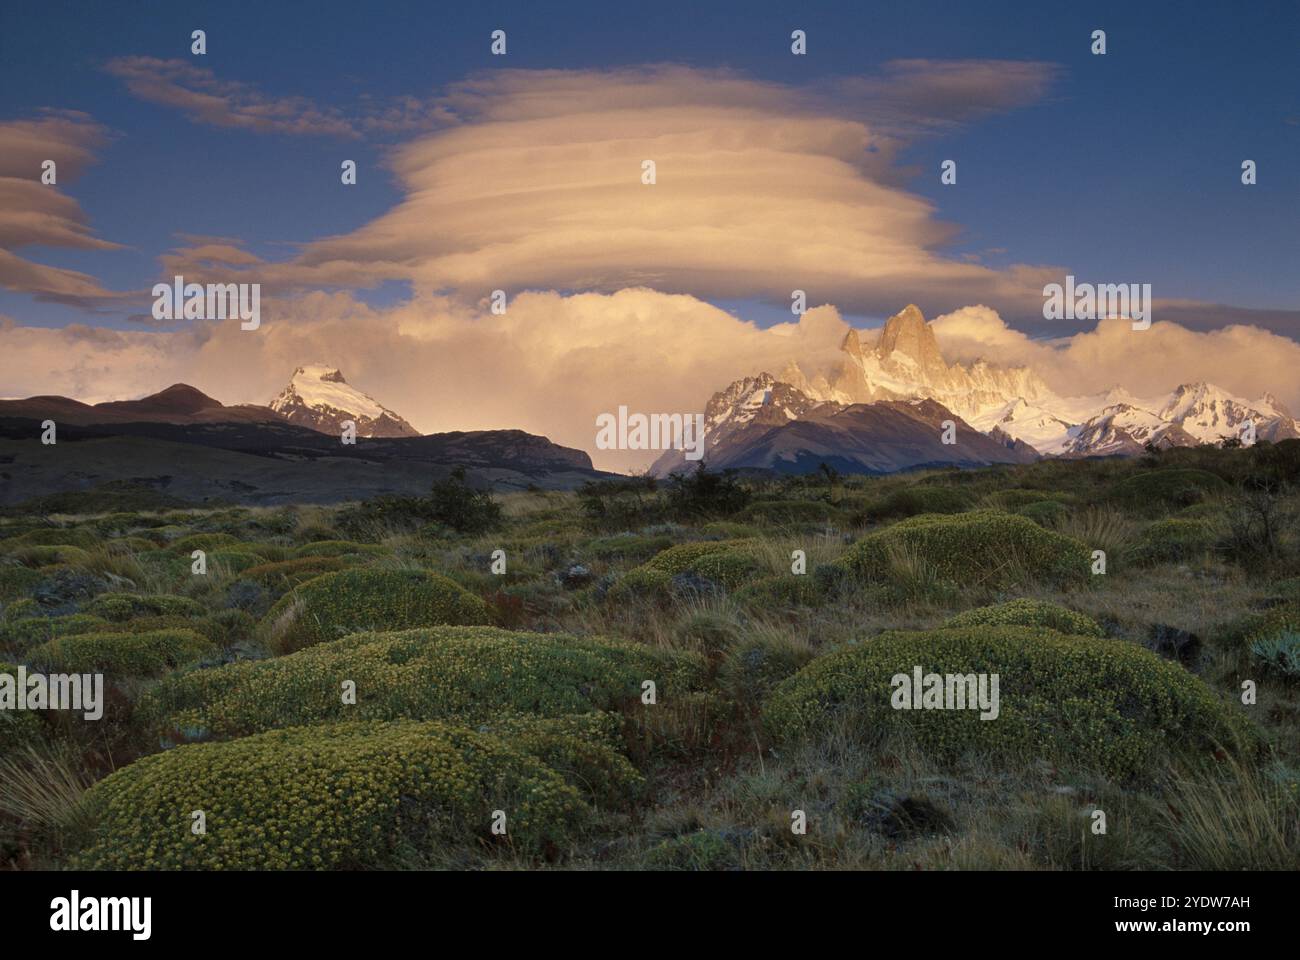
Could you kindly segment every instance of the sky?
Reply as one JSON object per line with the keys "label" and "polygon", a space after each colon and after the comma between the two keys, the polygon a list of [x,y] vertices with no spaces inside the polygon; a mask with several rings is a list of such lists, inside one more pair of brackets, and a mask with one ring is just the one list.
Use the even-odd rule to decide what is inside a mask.
{"label": "sky", "polygon": [[[56,392],[91,400],[145,394],[181,378],[228,402],[267,402],[297,365],[324,360],[424,430],[520,426],[590,447],[586,418],[626,402],[693,410],[730,379],[795,358],[814,365],[831,355],[847,324],[870,329],[911,301],[933,319],[948,358],[1037,363],[1063,393],[1121,384],[1143,396],[1204,375],[1251,397],[1266,387],[1297,406],[1293,352],[1300,325],[1300,5],[956,3],[474,3],[143,3],[130,6],[10,1],[0,11],[0,397]],[[1041,288],[1070,274],[1082,281],[1151,283],[1157,322],[1146,341],[1115,340],[1091,322],[1044,321]],[[152,284],[180,272],[192,281],[262,283],[266,325],[254,333],[204,321],[158,323],[150,314]],[[817,308],[796,324],[788,305],[796,288]],[[485,307],[494,288],[510,295],[505,318]],[[41,160],[57,160],[57,184],[40,183]],[[506,30],[507,55],[492,56],[490,34]],[[807,32],[807,55],[790,53],[793,29]],[[1242,160],[1256,161],[1258,183],[1241,184]],[[357,184],[340,183],[342,161],[357,162]],[[656,161],[656,184],[640,183],[642,160]],[[1091,53],[1093,30],[1106,30],[1106,55]],[[944,160],[957,162],[957,183],[939,182]],[[207,53],[191,53],[192,30],[205,30]]]}

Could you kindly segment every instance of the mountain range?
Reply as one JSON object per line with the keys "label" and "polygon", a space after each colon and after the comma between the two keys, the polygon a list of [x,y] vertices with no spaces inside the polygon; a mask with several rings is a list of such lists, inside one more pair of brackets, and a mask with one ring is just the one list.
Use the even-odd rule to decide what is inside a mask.
{"label": "mountain range", "polygon": [[[1188,446],[1240,436],[1247,421],[1254,424],[1256,438],[1274,441],[1300,436],[1300,422],[1270,393],[1250,402],[1206,382],[1184,383],[1168,394],[1140,399],[1118,388],[1092,396],[1064,397],[1055,393],[1035,370],[1022,366],[1003,366],[981,359],[969,366],[945,361],[932,328],[915,305],[909,305],[886,321],[874,343],[864,345],[861,333],[852,328],[842,341],[839,361],[811,378],[792,360],[778,377],[766,372],[738,379],[712,396],[705,409],[705,461],[712,466],[765,468],[785,472],[806,472],[824,461],[840,470],[873,473],[945,464],[967,466],[1031,460],[1041,456],[1078,457],[1138,454],[1150,443],[1159,446]],[[667,451],[650,469],[661,476],[687,466],[681,451]],[[945,421],[953,424],[949,444],[940,442]]]}
{"label": "mountain range", "polygon": [[[504,490],[528,488],[566,489],[611,475],[593,469],[589,454],[519,430],[458,431],[421,436],[404,420],[346,384],[338,370],[304,366],[271,406],[225,405],[188,384],[177,384],[138,400],[87,404],[59,395],[0,401],[0,506],[19,504],[49,494],[122,487],[142,488],[184,503],[329,503],[390,494],[426,494],[432,482],[463,466],[472,486]],[[340,429],[343,419],[356,421],[358,444],[343,444]],[[50,446],[39,441],[46,420],[56,422],[56,442]]]}

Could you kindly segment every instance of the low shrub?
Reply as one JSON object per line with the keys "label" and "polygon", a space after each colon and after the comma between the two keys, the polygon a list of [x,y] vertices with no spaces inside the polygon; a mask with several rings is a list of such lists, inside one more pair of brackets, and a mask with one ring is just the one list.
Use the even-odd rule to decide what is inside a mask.
{"label": "low shrub", "polygon": [[891,555],[903,550],[934,570],[937,576],[962,585],[1009,585],[1025,578],[1058,581],[1085,580],[1090,571],[1091,553],[1082,543],[1046,529],[1023,517],[999,512],[978,511],[951,515],[923,515],[898,522],[859,541],[838,561],[860,576],[875,579],[889,578],[892,564]]}
{"label": "low shrub", "polygon": [[282,653],[359,632],[371,630],[398,630],[424,626],[486,624],[491,620],[485,603],[446,577],[420,570],[352,569],[323,575],[304,583],[282,597],[267,614],[264,621],[272,647]]}
{"label": "low shrub", "polygon": [[[702,657],[630,643],[552,634],[517,633],[488,627],[442,627],[389,633],[362,633],[274,659],[241,662],[167,678],[143,698],[138,715],[161,731],[190,731],[189,737],[229,738],[272,728],[351,718],[372,720],[453,718],[477,724],[512,713],[556,716],[613,710],[638,701],[643,680],[655,680],[660,702],[703,686],[705,666]],[[347,679],[356,684],[356,704],[343,704],[340,685]]]}
{"label": "low shrub", "polygon": [[99,672],[130,676],[150,676],[195,661],[211,649],[212,643],[207,637],[193,630],[172,629],[139,633],[107,632],[76,634],[56,637],[32,649],[27,658],[32,665],[54,672],[92,673]]}
{"label": "low shrub", "polygon": [[823,602],[824,598],[821,588],[815,577],[804,575],[773,575],[750,583],[735,592],[735,602],[747,607],[766,608],[788,606],[816,606]]}
{"label": "low shrub", "polygon": [[1045,627],[1063,634],[1096,637],[1104,637],[1105,633],[1097,622],[1086,615],[1049,602],[1024,598],[969,610],[952,617],[943,624],[944,628],[957,628],[987,626],[1008,626]]}
{"label": "low shrub", "polygon": [[32,647],[57,637],[71,634],[95,632],[110,626],[109,622],[103,618],[87,614],[73,614],[59,617],[28,617],[0,626],[0,647],[18,656]]}
{"label": "low shrub", "polygon": [[1198,519],[1171,518],[1153,522],[1144,529],[1126,553],[1127,562],[1144,565],[1165,562],[1186,562],[1202,558],[1213,551],[1217,540],[1216,532],[1210,524]]}
{"label": "low shrub", "polygon": [[167,595],[141,595],[125,593],[105,593],[96,597],[86,605],[82,612],[116,622],[147,616],[198,617],[204,615],[204,608],[191,598]]}
{"label": "low shrub", "polygon": [[1020,507],[1014,511],[1019,515],[1025,517],[1046,528],[1051,529],[1069,514],[1069,509],[1062,503],[1056,500],[1038,500]]}
{"label": "low shrub", "polygon": [[752,579],[759,566],[748,541],[723,540],[719,541],[698,541],[680,544],[659,553],[644,565],[672,576],[692,572],[721,584],[729,589],[736,589]]}
{"label": "low shrub", "polygon": [[[764,709],[764,724],[779,742],[802,740],[845,727],[866,739],[892,733],[913,735],[928,752],[950,758],[965,752],[1041,757],[1118,777],[1147,777],[1164,768],[1170,757],[1182,753],[1208,755],[1219,747],[1252,755],[1259,747],[1258,735],[1201,681],[1180,666],[1138,646],[1031,627],[970,627],[926,632],[891,632],[819,657],[776,688]],[[894,678],[901,674],[910,679],[917,664],[927,673],[960,675],[995,674],[999,675],[999,712],[996,720],[982,720],[978,709],[893,709]]]}
{"label": "low shrub", "polygon": [[739,519],[748,522],[759,522],[779,524],[795,524],[822,523],[843,517],[841,513],[829,503],[809,500],[764,500],[755,502],[739,513]]}
{"label": "low shrub", "polygon": [[892,491],[868,507],[864,511],[868,519],[875,520],[910,517],[926,514],[951,514],[963,512],[972,506],[972,499],[966,491],[952,487],[935,485],[914,485]]}
{"label": "low shrub", "polygon": [[[76,868],[99,870],[184,869],[378,869],[398,867],[409,856],[438,857],[445,849],[493,843],[493,810],[505,811],[509,847],[525,853],[540,853],[552,845],[567,846],[591,812],[578,790],[522,747],[503,738],[437,722],[355,723],[279,730],[228,742],[186,745],[141,759],[96,783],[84,796],[94,827],[72,862]],[[195,809],[206,812],[206,833],[192,834],[190,815]]]}
{"label": "low shrub", "polygon": [[1112,485],[1106,494],[1107,498],[1137,512],[1150,513],[1186,507],[1204,500],[1208,495],[1224,493],[1230,488],[1221,477],[1207,471],[1193,468],[1165,468],[1152,470],[1140,469]]}

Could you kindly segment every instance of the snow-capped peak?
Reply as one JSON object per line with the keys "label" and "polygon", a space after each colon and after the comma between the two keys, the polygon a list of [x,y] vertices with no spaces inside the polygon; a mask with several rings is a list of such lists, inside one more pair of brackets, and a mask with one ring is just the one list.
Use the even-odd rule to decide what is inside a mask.
{"label": "snow-capped peak", "polygon": [[356,424],[357,437],[376,437],[419,436],[418,432],[409,423],[368,395],[349,384],[339,368],[323,364],[299,366],[294,372],[288,385],[270,404],[270,408],[290,422],[326,433],[340,432],[344,421],[351,420]]}

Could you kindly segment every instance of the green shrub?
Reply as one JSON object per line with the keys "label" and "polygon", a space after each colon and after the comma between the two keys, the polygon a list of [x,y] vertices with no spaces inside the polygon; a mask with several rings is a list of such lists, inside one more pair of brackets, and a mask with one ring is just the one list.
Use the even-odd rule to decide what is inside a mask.
{"label": "green shrub", "polygon": [[1151,470],[1140,469],[1114,484],[1107,497],[1139,512],[1149,513],[1189,506],[1203,500],[1207,495],[1226,492],[1229,486],[1218,476],[1207,471],[1193,468],[1168,468]]}
{"label": "green shrub", "polygon": [[780,636],[759,636],[740,641],[729,650],[719,669],[718,682],[722,690],[735,702],[756,707],[764,701],[777,684],[796,673],[813,658],[813,652],[808,646],[799,644]]}
{"label": "green shrub", "polygon": [[911,551],[945,579],[960,584],[1006,585],[1025,577],[1058,581],[1086,579],[1090,569],[1091,553],[1081,542],[1044,529],[1024,517],[998,512],[978,511],[952,515],[923,515],[899,522],[859,541],[838,561],[860,576],[876,579],[888,578],[892,569],[891,554],[900,549]]}
{"label": "green shrub", "polygon": [[[430,629],[359,634],[270,660],[239,662],[166,679],[143,698],[138,714],[161,730],[224,738],[275,728],[342,719],[455,719],[478,724],[511,713],[557,716],[615,709],[639,700],[643,680],[655,680],[660,702],[701,687],[705,669],[702,657],[630,643],[552,634],[517,633],[489,627],[439,627]],[[356,704],[343,704],[340,686],[345,679],[356,683]]]}
{"label": "green shrub", "polygon": [[1126,553],[1128,562],[1139,564],[1150,564],[1162,562],[1185,562],[1200,558],[1213,551],[1217,540],[1215,530],[1206,522],[1194,519],[1172,518],[1153,522],[1146,527]]}
{"label": "green shrub", "polygon": [[817,581],[813,576],[801,575],[775,575],[757,580],[739,589],[735,594],[735,601],[747,607],[763,608],[783,606],[816,606],[823,602],[824,597]]}
{"label": "green shrub", "polygon": [[[1256,733],[1194,675],[1140,646],[1028,627],[973,627],[914,633],[892,632],[818,658],[776,688],[764,709],[764,720],[772,736],[783,742],[818,736],[843,724],[867,738],[889,733],[911,733],[929,753],[950,758],[969,750],[1017,757],[1038,756],[1118,777],[1154,776],[1172,754],[1209,754],[1219,745],[1252,754],[1259,744]],[[928,674],[998,674],[1000,712],[995,720],[982,720],[978,709],[893,709],[894,676],[911,676],[917,664]]]}
{"label": "green shrub", "polygon": [[455,467],[448,477],[433,484],[430,495],[432,511],[432,519],[461,533],[473,534],[486,532],[500,525],[503,510],[489,492],[473,489],[466,480],[466,470],[462,467]]}
{"label": "green shrub", "polygon": [[1062,503],[1056,500],[1039,500],[1017,508],[1015,512],[1019,515],[1027,518],[1049,529],[1066,517],[1069,512],[1068,508]]}
{"label": "green shrub", "polygon": [[666,508],[669,514],[681,520],[696,521],[731,516],[746,508],[752,493],[740,483],[735,470],[727,469],[719,473],[710,472],[701,461],[693,471],[687,470],[671,474],[667,482]]}
{"label": "green shrub", "polygon": [[28,649],[56,637],[77,633],[95,632],[110,625],[103,618],[87,614],[74,614],[58,617],[29,617],[0,626],[0,647],[19,655]]}
{"label": "green shrub", "polygon": [[748,541],[724,541],[698,541],[680,544],[659,553],[644,565],[672,576],[693,571],[730,589],[735,589],[752,579],[759,566]]}
{"label": "green shrub", "polygon": [[[13,752],[35,744],[42,738],[44,729],[40,712],[24,710],[0,709],[0,758],[12,756]],[[0,675],[8,675],[16,687],[18,674],[18,666],[0,661]]]}
{"label": "green shrub", "polygon": [[381,546],[350,541],[332,540],[330,541],[318,541],[306,544],[293,551],[293,559],[345,557],[351,555],[379,555],[387,551]]}
{"label": "green shrub", "polygon": [[585,517],[594,527],[604,530],[625,530],[643,526],[663,518],[665,507],[656,492],[659,481],[649,476],[632,476],[596,481],[585,481],[578,491],[578,499]]}
{"label": "green shrub", "polygon": [[693,833],[663,840],[647,852],[646,862],[649,867],[660,870],[695,871],[727,871],[739,869],[739,852],[736,846],[717,831],[700,830]]}
{"label": "green shrub", "polygon": [[1289,630],[1279,630],[1267,636],[1261,637],[1253,641],[1250,647],[1251,656],[1271,673],[1289,682],[1300,682],[1300,632]]}
{"label": "green shrub", "polygon": [[27,658],[31,664],[53,672],[102,672],[131,676],[149,676],[195,661],[212,648],[208,638],[193,630],[172,629],[139,633],[107,632],[66,635],[54,638],[32,649]]}
{"label": "green shrub", "polygon": [[271,608],[265,619],[271,644],[280,652],[288,652],[309,645],[368,630],[398,630],[423,626],[490,624],[490,615],[485,603],[448,578],[419,570],[354,569],[326,574],[306,582],[284,596]]}
{"label": "green shrub", "polygon": [[[590,814],[579,792],[540,760],[502,738],[436,722],[365,723],[361,722],[274,731],[228,742],[187,745],[139,760],[95,784],[84,796],[95,827],[73,862],[77,869],[111,870],[170,869],[384,869],[401,865],[405,856],[438,856],[448,847],[492,843],[493,810],[504,810],[510,847],[535,853],[552,844],[567,845]],[[206,812],[206,834],[192,834],[190,815],[195,809]]]}
{"label": "green shrub", "polygon": [[644,560],[673,545],[674,541],[672,537],[665,535],[649,536],[630,534],[623,534],[592,539],[585,548],[594,556],[601,559],[615,559]]}
{"label": "green shrub", "polygon": [[190,598],[166,595],[141,595],[125,593],[105,593],[96,597],[84,608],[83,612],[117,622],[145,616],[197,617],[203,615],[204,609],[200,604]]}
{"label": "green shrub", "polygon": [[864,511],[869,519],[878,520],[916,516],[926,514],[951,514],[963,512],[971,506],[972,500],[966,491],[952,487],[935,485],[914,485],[892,491]]}
{"label": "green shrub", "polygon": [[201,550],[207,553],[224,548],[240,548],[243,544],[238,537],[225,533],[200,533],[183,537],[174,541],[169,548],[174,553],[187,556],[196,550]]}
{"label": "green shrub", "polygon": [[342,557],[328,556],[306,557],[256,565],[241,570],[241,579],[253,581],[269,588],[286,589],[308,581],[326,573],[336,572],[345,568],[345,561]]}
{"label": "green shrub", "polygon": [[73,546],[39,545],[18,545],[9,552],[10,556],[18,560],[28,567],[41,568],[59,565],[72,565],[86,563],[91,557],[85,549]]}
{"label": "green shrub", "polygon": [[45,578],[45,573],[21,565],[0,563],[0,601],[6,602],[24,597],[31,589]]}
{"label": "green shrub", "polygon": [[42,528],[24,533],[16,537],[5,540],[2,545],[6,550],[10,545],[22,544],[27,545],[72,546],[87,549],[97,546],[101,539],[94,531],[81,527],[76,528]]}
{"label": "green shrub", "polygon": [[739,514],[740,520],[784,524],[821,523],[843,516],[836,508],[826,502],[806,500],[764,500],[753,503]]}
{"label": "green shrub", "polygon": [[968,610],[951,618],[942,625],[946,628],[957,628],[987,626],[1010,626],[1045,627],[1064,634],[1097,637],[1105,636],[1104,630],[1091,617],[1048,602],[1024,598]]}
{"label": "green shrub", "polygon": [[220,567],[234,574],[239,574],[248,569],[265,563],[263,557],[258,554],[242,549],[218,549],[207,555],[206,562],[209,570]]}
{"label": "green shrub", "polygon": [[641,566],[629,571],[610,587],[606,598],[612,603],[622,604],[644,599],[665,600],[671,595],[672,574],[660,569],[646,566]]}

